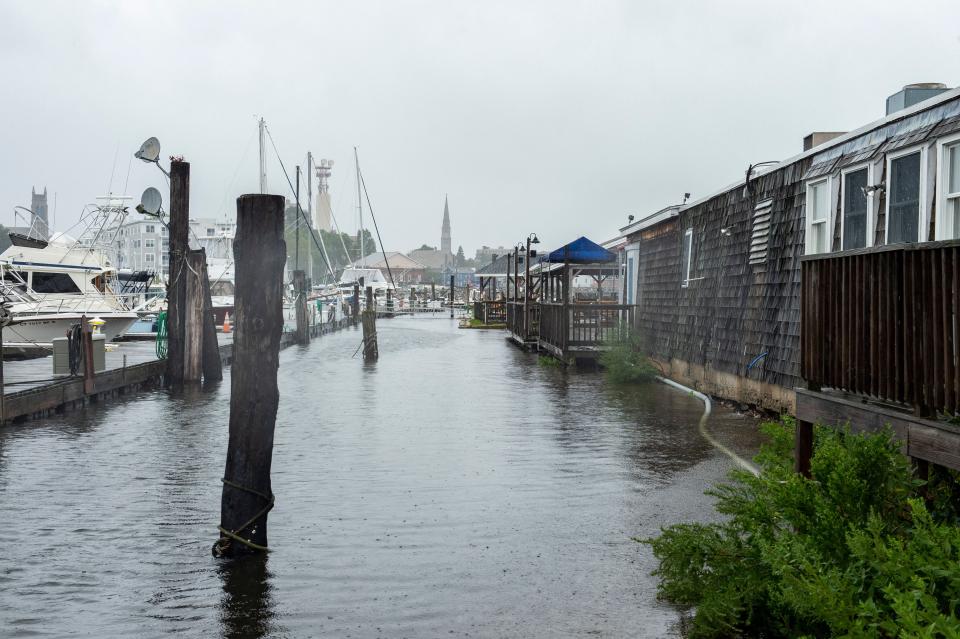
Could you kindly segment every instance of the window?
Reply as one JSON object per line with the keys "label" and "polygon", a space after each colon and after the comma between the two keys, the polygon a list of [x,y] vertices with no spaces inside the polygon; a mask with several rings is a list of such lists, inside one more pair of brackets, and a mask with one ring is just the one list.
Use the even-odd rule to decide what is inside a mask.
{"label": "window", "polygon": [[150,253],[148,253],[144,255],[144,261],[149,264],[155,262],[155,258],[154,254]]}
{"label": "window", "polygon": [[169,239],[165,238],[162,241],[162,248],[165,249],[169,249]]}
{"label": "window", "polygon": [[140,248],[141,242],[142,241],[138,239],[134,239],[136,240],[133,240],[133,247],[136,248]]}
{"label": "window", "polygon": [[887,224],[886,239],[888,244],[919,241],[921,234],[921,209],[923,180],[922,173],[923,151],[916,150],[888,158],[887,214],[886,219]]}
{"label": "window", "polygon": [[211,227],[207,227],[206,230],[206,236],[211,237],[215,236],[216,230],[216,229]]}
{"label": "window", "polygon": [[828,252],[830,248],[830,222],[831,180],[828,178],[808,184],[807,190],[806,209],[807,226],[806,231],[806,254],[814,254]]}
{"label": "window", "polygon": [[691,279],[691,273],[693,241],[693,229],[689,228],[684,233],[681,251],[681,270],[683,274],[683,278],[681,284],[682,287],[688,287]]}
{"label": "window", "polygon": [[70,276],[65,273],[57,273],[33,272],[32,287],[35,292],[40,293],[81,293],[79,288]]}
{"label": "window", "polygon": [[867,194],[866,189],[869,185],[869,167],[863,167],[842,173],[843,194],[841,202],[841,226],[842,250],[863,248],[871,244],[869,236],[869,226],[868,221],[871,197]]}
{"label": "window", "polygon": [[144,242],[144,247],[147,248],[154,248],[155,246],[155,240],[153,239],[145,239]]}
{"label": "window", "polygon": [[145,233],[151,233],[151,234],[155,232],[155,226],[153,225],[145,225],[144,230]]}
{"label": "window", "polygon": [[960,138],[953,138],[940,144],[940,165],[942,169],[942,174],[940,180],[940,188],[941,196],[939,209],[942,213],[937,221],[936,238],[939,240],[956,239],[960,238]]}

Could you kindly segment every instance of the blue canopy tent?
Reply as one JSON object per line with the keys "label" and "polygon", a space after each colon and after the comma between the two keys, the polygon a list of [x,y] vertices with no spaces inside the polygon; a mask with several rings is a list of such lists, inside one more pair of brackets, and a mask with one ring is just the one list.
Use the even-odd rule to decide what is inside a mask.
{"label": "blue canopy tent", "polygon": [[550,263],[591,264],[600,264],[614,262],[618,259],[615,254],[585,237],[581,237],[542,257],[540,261]]}

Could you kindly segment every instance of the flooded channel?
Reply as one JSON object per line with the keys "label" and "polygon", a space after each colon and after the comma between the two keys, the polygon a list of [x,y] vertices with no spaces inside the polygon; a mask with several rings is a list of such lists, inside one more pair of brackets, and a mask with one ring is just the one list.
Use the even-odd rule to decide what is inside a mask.
{"label": "flooded channel", "polygon": [[[218,388],[173,399],[160,391],[113,401],[41,422],[0,428],[0,636],[191,636],[470,637],[675,636],[677,611],[656,601],[650,550],[629,538],[654,534],[662,524],[711,517],[704,489],[724,476],[731,464],[696,433],[701,403],[664,385],[611,390],[597,373],[564,372],[508,345],[501,332],[458,330],[447,319],[398,319],[379,322],[380,361],[370,366],[353,357],[361,338],[356,330],[333,334],[281,354],[279,411],[272,473],[277,504],[270,516],[270,555],[227,564],[212,558],[209,549],[216,538],[229,411],[229,377]],[[718,438],[741,453],[753,453],[758,443],[755,420],[719,408],[710,426]]]}

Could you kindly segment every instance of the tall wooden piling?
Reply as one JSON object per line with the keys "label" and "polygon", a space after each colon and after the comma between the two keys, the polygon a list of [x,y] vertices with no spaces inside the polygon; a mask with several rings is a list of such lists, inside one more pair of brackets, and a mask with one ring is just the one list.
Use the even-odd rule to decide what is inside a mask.
{"label": "tall wooden piling", "polygon": [[186,281],[186,295],[184,301],[184,357],[183,382],[196,382],[201,380],[203,369],[202,365],[203,351],[204,326],[206,318],[204,314],[205,298],[203,291],[203,272],[205,264],[205,252],[201,250],[189,250],[186,257],[186,267],[182,274]]}
{"label": "tall wooden piling", "polygon": [[306,275],[304,270],[295,270],[293,273],[293,284],[296,302],[295,307],[296,329],[295,337],[297,344],[305,344],[309,343],[309,334],[306,299],[307,294],[306,285]]}
{"label": "tall wooden piling", "polygon": [[92,329],[86,316],[82,315],[80,320],[81,324],[81,334],[83,353],[84,381],[84,393],[88,395],[93,394],[95,389],[95,377],[94,356],[92,338]]}
{"label": "tall wooden piling", "polygon": [[354,284],[353,300],[351,307],[351,320],[354,325],[358,324],[360,311],[360,304],[359,300],[360,292],[360,288],[359,284]]}
{"label": "tall wooden piling", "polygon": [[436,296],[436,284],[433,282],[431,282],[431,301],[435,301],[437,299]]}
{"label": "tall wooden piling", "polygon": [[216,556],[232,556],[263,551],[267,549],[267,516],[273,504],[270,475],[275,424],[279,398],[277,383],[280,343],[283,327],[283,274],[286,256],[284,238],[283,197],[272,195],[244,195],[237,199],[237,229],[233,245],[236,277],[235,296],[235,319],[228,450],[223,480],[220,536],[213,549]]}
{"label": "tall wooden piling", "polygon": [[362,322],[363,338],[363,355],[364,361],[376,361],[378,358],[378,347],[376,329],[376,310],[374,305],[373,292],[372,287],[366,287],[366,306],[363,312]]}
{"label": "tall wooden piling", "polygon": [[176,387],[182,384],[184,373],[185,343],[184,338],[186,283],[186,258],[189,247],[189,212],[190,166],[188,162],[173,160],[170,168],[169,281],[167,295],[167,330],[168,336],[166,382],[169,387]]}
{"label": "tall wooden piling", "polygon": [[454,317],[454,292],[455,276],[451,274],[450,279],[450,291],[449,295],[450,305],[450,318],[453,319]]}
{"label": "tall wooden piling", "polygon": [[205,382],[221,381],[223,377],[222,370],[222,363],[220,355],[216,326],[216,321],[213,310],[208,271],[207,267],[205,249],[200,249],[203,253],[203,261],[201,274],[202,278],[203,312],[203,330],[202,361],[203,377]]}

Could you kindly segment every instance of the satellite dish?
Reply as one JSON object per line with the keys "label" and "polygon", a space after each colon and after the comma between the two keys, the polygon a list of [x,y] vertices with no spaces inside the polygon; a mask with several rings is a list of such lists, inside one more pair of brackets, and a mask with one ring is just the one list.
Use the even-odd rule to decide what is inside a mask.
{"label": "satellite dish", "polygon": [[135,157],[146,162],[157,162],[160,154],[160,145],[159,140],[155,137],[150,137],[142,144],[139,150],[135,153]]}
{"label": "satellite dish", "polygon": [[141,212],[147,215],[153,216],[157,216],[161,208],[162,200],[161,194],[155,187],[148,187],[143,193],[141,199],[141,205],[138,210],[142,209]]}

